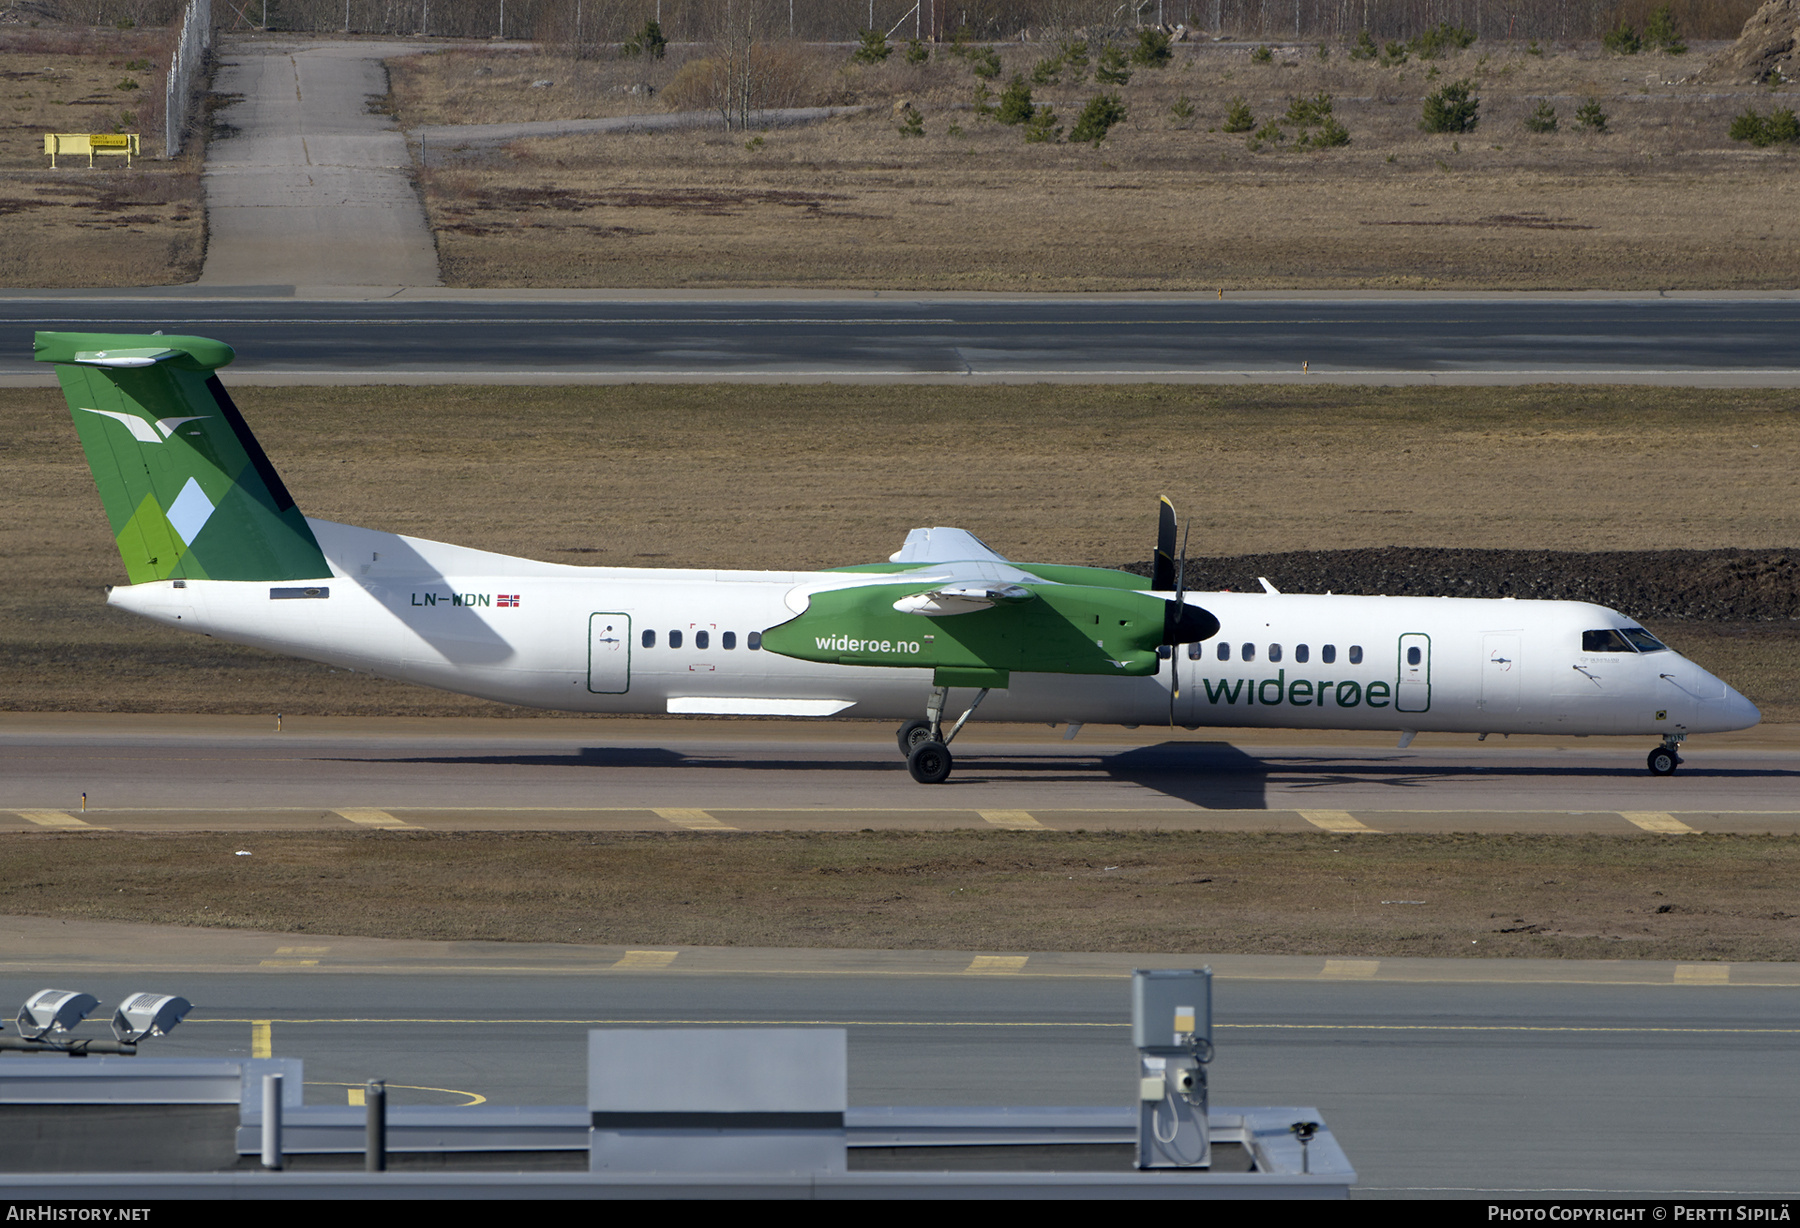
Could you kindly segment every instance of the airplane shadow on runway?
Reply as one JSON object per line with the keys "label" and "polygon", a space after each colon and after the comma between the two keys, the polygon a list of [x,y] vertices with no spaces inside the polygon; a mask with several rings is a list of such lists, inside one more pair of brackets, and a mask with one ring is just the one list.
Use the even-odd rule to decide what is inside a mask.
{"label": "airplane shadow on runway", "polygon": [[[1463,781],[1481,785],[1510,779],[1538,784],[1551,780],[1642,779],[1646,774],[1635,754],[1621,753],[1616,765],[1522,765],[1481,761],[1473,751],[1469,762],[1421,767],[1415,756],[1376,750],[1348,751],[1341,756],[1269,754],[1260,757],[1224,742],[1182,740],[1132,748],[1113,753],[1084,753],[1073,747],[1052,747],[1026,752],[972,748],[958,756],[955,772],[929,799],[939,806],[960,787],[988,789],[1010,786],[1117,783],[1151,791],[1204,808],[1247,810],[1304,806],[1309,792],[1362,786],[1399,793]],[[794,755],[790,746],[771,747],[769,756],[759,758],[751,748],[740,755],[693,754],[666,747],[589,747],[560,751],[394,758],[364,757],[341,761],[480,767],[742,771],[761,773],[852,773],[892,777],[897,785],[905,781],[905,770],[896,753],[854,752],[843,757]],[[1710,768],[1689,763],[1681,775],[1718,780],[1800,776],[1800,770]],[[970,805],[993,804],[992,797],[970,801]],[[1130,797],[1120,796],[1119,805],[1131,807]]]}

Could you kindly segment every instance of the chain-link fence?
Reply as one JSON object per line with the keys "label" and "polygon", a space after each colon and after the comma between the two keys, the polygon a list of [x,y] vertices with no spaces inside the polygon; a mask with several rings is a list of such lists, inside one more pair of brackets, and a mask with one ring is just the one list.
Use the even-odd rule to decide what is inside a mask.
{"label": "chain-link fence", "polygon": [[178,155],[200,96],[206,57],[213,44],[212,0],[189,0],[182,14],[179,33],[174,43],[165,82],[164,133],[164,156],[171,159]]}

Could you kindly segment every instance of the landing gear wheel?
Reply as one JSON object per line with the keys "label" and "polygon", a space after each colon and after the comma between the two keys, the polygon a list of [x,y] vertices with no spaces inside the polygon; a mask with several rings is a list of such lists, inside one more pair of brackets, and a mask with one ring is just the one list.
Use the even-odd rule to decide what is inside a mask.
{"label": "landing gear wheel", "polygon": [[1652,774],[1660,776],[1672,776],[1681,761],[1672,748],[1659,746],[1649,752],[1647,759],[1647,767]]}
{"label": "landing gear wheel", "polygon": [[928,740],[914,747],[908,756],[908,768],[915,781],[924,784],[942,783],[950,774],[952,766],[952,757],[947,747],[940,742]]}
{"label": "landing gear wheel", "polygon": [[897,732],[897,739],[901,755],[909,758],[912,752],[918,745],[931,740],[931,725],[928,721],[920,719],[908,722],[902,725]]}

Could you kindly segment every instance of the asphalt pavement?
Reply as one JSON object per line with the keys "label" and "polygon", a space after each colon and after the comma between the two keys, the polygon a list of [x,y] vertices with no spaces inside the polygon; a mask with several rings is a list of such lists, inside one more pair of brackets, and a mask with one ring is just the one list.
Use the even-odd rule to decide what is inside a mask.
{"label": "asphalt pavement", "polygon": [[1215,1104],[1317,1104],[1359,1172],[1358,1197],[1693,1195],[1789,1197],[1799,1190],[1788,1119],[1800,1086],[1800,967],[1756,964],[1761,980],[1680,977],[1688,965],[1466,960],[1337,961],[1167,953],[1137,957],[1034,956],[1010,965],[967,952],[666,951],[433,943],[95,925],[0,917],[0,1004],[49,984],[93,992],[106,1004],[147,988],[188,995],[196,1009],[178,1031],[143,1048],[165,1056],[268,1055],[303,1058],[308,1103],[341,1104],[370,1077],[387,1078],[392,1104],[583,1104],[586,1036],[591,1027],[704,1024],[838,1026],[848,1030],[852,1105],[1126,1105],[1136,1088],[1128,1021],[1130,966],[1215,967],[1216,1056],[1209,1079]]}
{"label": "asphalt pavement", "polygon": [[172,292],[8,292],[0,295],[0,385],[50,386],[52,373],[31,361],[31,333],[37,329],[197,334],[227,341],[239,357],[223,378],[237,384],[708,382],[1123,382],[1440,384],[1619,383],[1719,386],[1800,386],[1800,296],[1709,297],[1548,295],[1307,297],[1159,295],[1041,299],[1001,296],[734,294],[704,296],[613,291],[544,293],[400,290],[384,298],[312,299],[306,287],[260,285],[235,298],[201,285]]}

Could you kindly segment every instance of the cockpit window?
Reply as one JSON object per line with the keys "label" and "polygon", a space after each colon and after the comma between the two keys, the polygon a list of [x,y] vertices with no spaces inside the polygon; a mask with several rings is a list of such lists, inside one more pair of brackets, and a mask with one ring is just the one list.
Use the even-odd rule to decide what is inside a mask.
{"label": "cockpit window", "polygon": [[1632,653],[1636,651],[1632,643],[1618,630],[1608,628],[1584,631],[1582,635],[1582,651],[1593,653]]}
{"label": "cockpit window", "polygon": [[1640,627],[1629,627],[1620,629],[1619,633],[1635,646],[1638,651],[1644,653],[1667,650],[1665,646],[1646,630]]}

